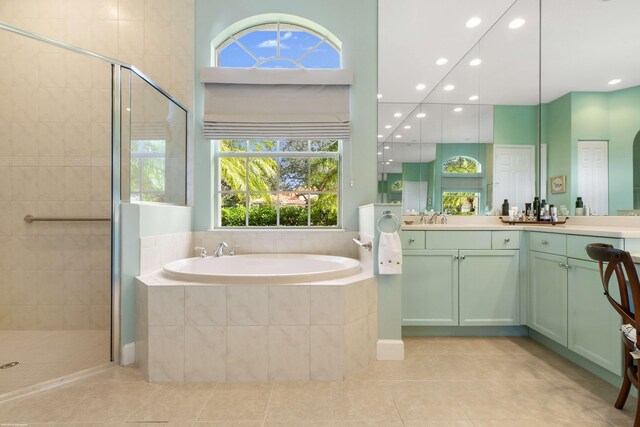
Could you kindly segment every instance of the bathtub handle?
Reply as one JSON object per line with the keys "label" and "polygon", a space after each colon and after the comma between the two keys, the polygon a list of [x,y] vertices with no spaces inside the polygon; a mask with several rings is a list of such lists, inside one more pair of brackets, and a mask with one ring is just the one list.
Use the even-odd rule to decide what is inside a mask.
{"label": "bathtub handle", "polygon": [[360,239],[360,236],[357,237],[352,239],[354,243],[355,243],[359,246],[365,248],[370,252],[372,251],[372,242],[363,243]]}

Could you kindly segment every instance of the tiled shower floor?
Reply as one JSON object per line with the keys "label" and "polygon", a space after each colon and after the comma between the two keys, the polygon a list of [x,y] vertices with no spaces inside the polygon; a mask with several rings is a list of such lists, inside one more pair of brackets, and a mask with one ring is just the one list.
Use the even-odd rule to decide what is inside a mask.
{"label": "tiled shower floor", "polygon": [[46,426],[110,426],[221,427],[232,426],[381,427],[420,426],[443,427],[537,427],[541,426],[588,427],[632,426],[636,400],[631,398],[623,412],[611,407],[618,390],[527,338],[406,338],[406,360],[395,362],[375,362],[367,369],[344,382],[186,383],[147,383],[136,368],[115,367],[62,387],[0,403],[0,424],[52,423]]}
{"label": "tiled shower floor", "polygon": [[14,367],[0,370],[0,395],[43,382],[72,374],[76,372],[109,363],[110,341],[110,332],[103,330],[50,331],[30,331],[0,330],[0,365],[16,361],[20,363]]}

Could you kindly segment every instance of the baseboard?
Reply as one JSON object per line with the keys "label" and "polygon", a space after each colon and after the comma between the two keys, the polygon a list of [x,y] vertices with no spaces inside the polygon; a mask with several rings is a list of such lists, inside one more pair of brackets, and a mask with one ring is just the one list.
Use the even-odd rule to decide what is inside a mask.
{"label": "baseboard", "polygon": [[404,360],[404,344],[402,340],[389,340],[381,339],[377,341],[377,360]]}
{"label": "baseboard", "polygon": [[460,336],[464,337],[469,336],[528,336],[528,330],[526,326],[402,326],[402,336]]}
{"label": "baseboard", "polygon": [[133,343],[129,343],[124,345],[122,348],[120,361],[122,366],[126,366],[134,363],[135,361],[135,342]]}

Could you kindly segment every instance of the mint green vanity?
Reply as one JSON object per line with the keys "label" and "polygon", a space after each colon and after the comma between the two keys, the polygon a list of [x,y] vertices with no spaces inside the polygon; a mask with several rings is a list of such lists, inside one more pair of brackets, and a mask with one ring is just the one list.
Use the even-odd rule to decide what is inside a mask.
{"label": "mint green vanity", "polygon": [[[609,243],[618,248],[637,247],[639,239],[629,239],[571,234],[570,230],[549,232],[496,228],[500,230],[402,230],[401,237],[403,245],[404,265],[402,280],[402,326],[407,327],[422,326],[455,327],[471,326],[510,327],[523,325],[570,351],[618,376],[622,374],[622,348],[619,335],[620,318],[604,297],[597,264],[589,259],[585,250],[586,245],[594,242]],[[451,328],[451,335],[456,335],[457,328]]]}

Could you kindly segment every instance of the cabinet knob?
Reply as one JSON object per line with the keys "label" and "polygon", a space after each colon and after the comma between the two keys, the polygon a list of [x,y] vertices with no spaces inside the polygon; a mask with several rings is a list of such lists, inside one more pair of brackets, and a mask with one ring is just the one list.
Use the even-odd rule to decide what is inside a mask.
{"label": "cabinet knob", "polygon": [[546,245],[548,244],[548,241],[547,240],[543,240],[542,239],[541,244]]}
{"label": "cabinet knob", "polygon": [[562,268],[566,267],[565,266],[565,264],[563,263],[559,263],[559,266]]}
{"label": "cabinet knob", "polygon": [[509,239],[508,237],[504,239],[505,244],[506,243],[509,243],[510,241],[510,237]]}
{"label": "cabinet knob", "polygon": [[410,238],[409,241],[409,243],[414,243],[415,241],[415,239],[414,238]]}
{"label": "cabinet knob", "polygon": [[464,259],[467,257],[463,255],[463,256],[460,258],[464,260]]}

